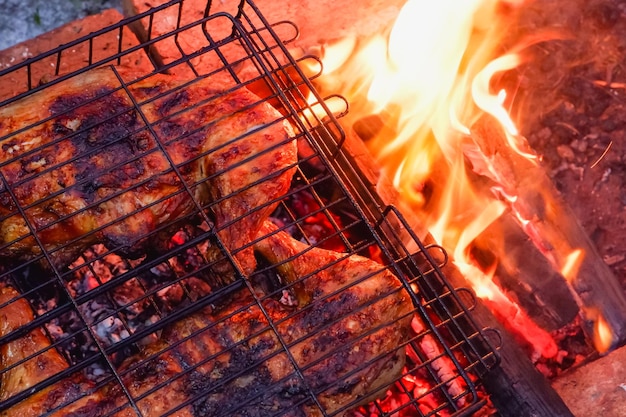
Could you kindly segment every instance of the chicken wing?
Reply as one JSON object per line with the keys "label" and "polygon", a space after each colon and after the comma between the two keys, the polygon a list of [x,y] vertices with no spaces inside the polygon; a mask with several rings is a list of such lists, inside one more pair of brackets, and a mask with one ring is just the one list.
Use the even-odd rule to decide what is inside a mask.
{"label": "chicken wing", "polygon": [[[156,75],[122,87],[117,75],[126,73],[104,68],[84,73],[39,91],[0,110],[0,171],[5,182],[0,185],[0,258],[23,261],[41,255],[43,247],[57,267],[65,267],[91,244],[102,243],[128,255],[157,249],[167,244],[163,231],[201,209],[208,215],[226,249],[233,252],[244,273],[251,273],[255,265],[251,247],[240,249],[252,240],[283,194],[289,189],[297,158],[291,126],[277,110],[243,87],[223,91],[210,77],[188,82],[165,75]],[[207,256],[210,261],[222,257],[218,244],[213,245]]]}
{"label": "chicken wing", "polygon": [[[259,300],[247,290],[239,292],[225,308],[215,311],[208,308],[179,320],[164,330],[159,341],[147,346],[138,354],[126,360],[117,370],[136,407],[145,416],[321,416],[323,411],[343,415],[349,409],[383,394],[389,385],[399,377],[405,359],[403,343],[408,336],[412,310],[410,298],[395,275],[379,264],[366,258],[310,247],[267,224],[262,229],[262,237],[255,246],[257,251],[272,262],[283,265],[278,269],[287,282],[302,280],[302,289],[308,296],[308,302],[294,310],[271,298]],[[124,406],[124,397],[116,386],[107,385],[94,393],[86,395],[64,408],[82,416],[83,407],[99,407],[103,410],[116,410]],[[6,398],[27,387],[31,380],[41,380],[61,368],[56,359],[49,369],[24,368],[18,380],[15,371],[4,371],[1,397]],[[24,415],[36,415],[52,403],[59,404],[47,390],[30,397],[7,411],[8,415],[17,410]],[[16,363],[24,357],[26,351],[13,348],[27,342],[17,339],[1,351],[3,363]],[[4,310],[0,310],[0,319],[5,321],[3,332],[15,325]],[[43,349],[50,344],[38,337],[31,350]],[[55,355],[52,349],[40,355]]]}

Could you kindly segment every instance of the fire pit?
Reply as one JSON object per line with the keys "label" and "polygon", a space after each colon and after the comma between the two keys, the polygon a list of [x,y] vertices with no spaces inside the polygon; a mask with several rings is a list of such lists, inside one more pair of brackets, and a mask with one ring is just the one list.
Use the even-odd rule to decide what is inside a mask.
{"label": "fire pit", "polygon": [[[201,15],[186,12],[186,1],[172,1],[1,71],[0,79],[12,80],[13,90],[0,104],[2,153],[2,299],[0,311],[5,319],[0,340],[3,363],[0,409],[9,413],[35,414],[85,412],[96,404],[101,415],[400,415],[468,415],[487,403],[480,380],[498,361],[491,338],[473,322],[469,309],[474,305],[469,291],[453,289],[444,275],[446,254],[437,244],[424,245],[397,208],[382,197],[351,137],[347,137],[327,102],[346,101],[324,99],[313,89],[309,76],[284,45],[298,35],[293,23],[270,24],[250,0],[228,11],[208,2]],[[146,57],[154,66],[148,71],[123,69],[126,64]],[[93,45],[117,38],[116,48],[100,56]],[[129,46],[124,37],[131,27],[143,43]],[[68,52],[84,50],[84,61],[64,62]],[[44,113],[29,117],[30,106]],[[228,127],[233,135],[219,136]]]}

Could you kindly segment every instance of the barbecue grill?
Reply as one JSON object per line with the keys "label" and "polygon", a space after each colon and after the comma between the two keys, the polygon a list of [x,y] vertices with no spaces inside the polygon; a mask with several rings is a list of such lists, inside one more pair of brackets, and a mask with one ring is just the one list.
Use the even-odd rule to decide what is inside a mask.
{"label": "barbecue grill", "polygon": [[[106,71],[116,85],[78,102],[73,101],[45,120],[31,120],[15,129],[0,126],[0,140],[5,156],[1,164],[3,212],[0,222],[17,221],[27,232],[2,242],[2,287],[14,289],[0,306],[4,321],[11,321],[6,312],[17,306],[27,319],[1,336],[1,356],[36,333],[44,344],[3,368],[0,410],[5,411],[71,379],[77,392],[59,394],[42,414],[51,415],[101,392],[118,393],[114,406],[99,411],[100,415],[142,415],[142,404],[155,395],[163,405],[162,415],[270,415],[342,415],[348,412],[387,415],[468,415],[483,407],[487,399],[479,394],[481,377],[498,363],[496,343],[488,330],[476,328],[471,318],[472,297],[469,291],[450,287],[435,259],[446,258],[441,246],[423,244],[396,207],[385,203],[345,145],[348,140],[338,121],[343,112],[330,112],[328,100],[342,102],[341,97],[320,97],[312,85],[317,74],[306,74],[285,46],[299,35],[292,22],[269,23],[251,1],[241,1],[234,10],[219,10],[209,1],[202,17],[187,22],[184,0],[172,1],[1,71],[0,80],[10,80],[14,90],[0,102],[0,110],[26,103],[96,71]],[[293,131],[285,141],[259,152],[267,154],[288,143],[298,143],[298,160],[233,191],[204,201],[197,194],[210,178],[191,181],[184,173],[188,165],[218,150],[210,149],[181,161],[172,156],[163,132],[168,120],[243,89],[253,91],[260,101],[249,106],[269,104],[279,111],[254,132],[287,121]],[[69,212],[55,213],[42,224],[32,217],[37,208],[70,195],[92,191],[98,177],[124,171],[134,163],[156,155],[167,163],[159,174],[172,179],[177,187],[149,204],[137,206],[84,232],[71,234],[67,222],[102,211],[105,203],[150,186],[152,178],[138,175],[134,181]],[[324,378],[316,371],[329,360],[360,347],[363,341],[387,329],[399,327],[401,323],[411,323],[399,345],[374,354],[358,366]],[[160,368],[160,375],[147,375],[143,366],[161,357],[176,356],[186,344],[205,332],[228,328],[255,331],[220,345],[222,350],[197,352],[196,363],[180,362],[180,369]],[[368,258],[376,268],[311,301],[302,296],[306,282],[345,261]],[[29,183],[81,163],[88,165],[113,146],[118,157],[103,166],[91,166],[71,183],[32,202],[23,196]],[[410,307],[399,317],[373,324],[360,334],[347,333],[343,339],[328,336],[350,317],[362,315],[402,292]],[[287,172],[291,177],[289,189],[223,221],[216,220],[219,205],[240,193],[272,183]],[[130,225],[146,211],[179,197],[191,202],[190,209],[155,226],[122,235],[124,239],[104,239],[108,228]],[[372,378],[364,393],[330,406],[323,393],[346,393],[376,362],[403,354],[407,360],[391,384]],[[326,316],[324,306],[385,273],[394,275],[400,284],[377,294],[353,310]],[[223,87],[200,101],[155,117],[145,110],[155,103],[181,94],[186,85],[206,82]],[[8,393],[5,380],[34,362],[46,373],[46,359],[55,350],[64,365],[30,385]],[[268,238],[287,235],[301,246],[295,252],[281,260],[255,255],[252,269],[243,261]],[[58,164],[35,166],[42,156],[61,151],[66,142],[87,141],[103,127],[115,132],[105,143],[95,142]],[[73,128],[68,114],[117,94],[130,98],[118,108],[99,108],[104,114],[92,115],[86,127]],[[272,225],[245,242],[227,240],[229,229],[267,211]],[[283,329],[307,309],[320,315],[313,332],[290,340]],[[204,326],[168,344],[161,340],[176,324],[199,313],[211,318]],[[286,281],[286,269],[318,249],[337,255],[319,260],[310,272]],[[47,123],[58,127],[53,141],[21,150],[16,142]],[[302,364],[294,352],[319,341],[318,334],[326,335],[329,345],[323,356]],[[253,155],[207,175],[220,179],[243,167],[255,171],[262,155]],[[146,79],[166,79],[171,73],[186,81],[137,96]],[[276,341],[277,346],[259,357],[244,355],[264,340]],[[153,144],[124,156],[132,137],[140,137]],[[194,125],[170,141],[187,142],[206,126]],[[242,390],[242,381],[264,375],[268,384]],[[154,382],[145,392],[130,386],[131,377]],[[143,56],[151,62],[150,70],[126,69]],[[290,366],[270,378],[266,375],[280,358]],[[241,147],[251,138],[248,130],[227,142]],[[102,57],[95,48],[113,38],[117,43]],[[47,235],[65,230],[70,237],[48,244]],[[175,385],[177,396],[157,397],[160,388]],[[127,118],[141,121],[133,130],[116,128]],[[139,46],[127,42],[129,27],[141,35]],[[165,44],[175,53],[165,59],[156,50]],[[230,357],[230,369],[217,369],[223,356]],[[84,51],[83,59],[66,60],[75,50]],[[259,320],[253,327],[237,327],[239,321]],[[15,165],[24,170],[19,178],[11,177]],[[171,28],[158,30],[167,14]],[[189,36],[203,46],[189,49]],[[211,401],[226,396],[219,409]]]}

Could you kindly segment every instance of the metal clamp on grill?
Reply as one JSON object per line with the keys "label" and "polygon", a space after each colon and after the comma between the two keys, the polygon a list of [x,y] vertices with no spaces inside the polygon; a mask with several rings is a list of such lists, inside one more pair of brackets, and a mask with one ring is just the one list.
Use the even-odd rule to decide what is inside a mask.
{"label": "metal clamp on grill", "polygon": [[[289,22],[270,26],[251,1],[242,1],[234,13],[214,10],[209,2],[202,18],[190,22],[183,0],[167,3],[0,72],[0,81],[10,80],[13,90],[0,98],[0,255],[2,266],[0,282],[0,410],[7,415],[189,416],[278,415],[458,415],[472,412],[485,404],[476,387],[481,374],[497,363],[497,356],[482,332],[476,329],[458,292],[450,288],[430,253],[440,248],[423,246],[394,207],[385,204],[366,186],[343,146],[344,135],[339,124],[276,32],[298,33]],[[118,47],[101,57],[94,46],[114,37]],[[143,39],[141,45],[129,46],[124,37],[130,27]],[[83,49],[84,60],[63,61],[70,52]],[[137,64],[140,60],[153,64],[148,70]]]}

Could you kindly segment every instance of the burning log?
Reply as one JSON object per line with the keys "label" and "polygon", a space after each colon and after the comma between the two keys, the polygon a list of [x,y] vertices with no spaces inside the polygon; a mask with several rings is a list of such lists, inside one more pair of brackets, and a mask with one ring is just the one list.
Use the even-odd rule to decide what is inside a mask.
{"label": "burning log", "polygon": [[[553,267],[565,277],[585,317],[584,330],[593,337],[596,349],[601,352],[614,348],[626,339],[626,298],[617,280],[610,269],[602,260],[594,246],[571,210],[561,198],[549,178],[538,164],[515,150],[508,142],[507,134],[491,116],[484,115],[473,125],[471,137],[480,150],[484,160],[473,160],[475,170],[494,181],[495,185],[492,189],[507,203],[529,237]],[[517,147],[527,147],[524,142]]]}
{"label": "burning log", "polygon": [[[493,369],[483,378],[483,382],[488,392],[501,417],[526,417],[539,416],[574,417],[566,405],[544,376],[537,369],[520,346],[516,343],[515,339],[500,323],[483,303],[478,299],[475,307],[472,311],[472,316],[477,324],[497,330],[501,339],[501,346],[499,350],[501,361],[500,366]],[[442,266],[442,270],[449,282],[457,287],[470,287],[469,283],[451,261]],[[430,252],[437,261],[444,262],[443,257],[438,251]],[[425,243],[432,243],[432,237],[426,236]]]}
{"label": "burning log", "polygon": [[474,258],[480,263],[485,263],[486,268],[492,263],[491,259],[497,259],[498,264],[495,271],[494,280],[505,292],[514,294],[516,303],[520,305],[530,318],[542,328],[548,331],[553,331],[561,328],[572,322],[578,313],[579,309],[563,276],[557,272],[524,232],[510,211],[506,211],[473,241]]}
{"label": "burning log", "polygon": [[[494,285],[487,286],[477,284],[485,289],[479,294],[511,332],[525,345],[534,351],[535,356],[551,357],[557,353],[557,349],[548,332],[564,327],[572,322],[579,310],[578,306],[562,276],[553,268],[520,227],[510,210],[503,213],[474,239],[469,248],[468,256],[480,267],[480,271],[492,271],[495,267]],[[390,117],[388,112],[365,117],[356,121],[353,126],[355,133],[366,142],[374,139],[379,135],[393,135],[388,126]],[[452,173],[445,161],[441,161],[428,177],[428,196],[424,208],[431,202],[443,199],[441,194]],[[428,219],[429,210],[418,207],[403,209],[404,213],[414,213],[418,219]],[[425,234],[424,225],[412,224],[413,230],[421,230],[420,237]],[[484,180],[473,175],[472,181],[483,184]],[[378,193],[385,196],[389,193],[379,186]],[[481,194],[489,194],[490,190],[481,190]],[[498,297],[498,301],[485,299]]]}

